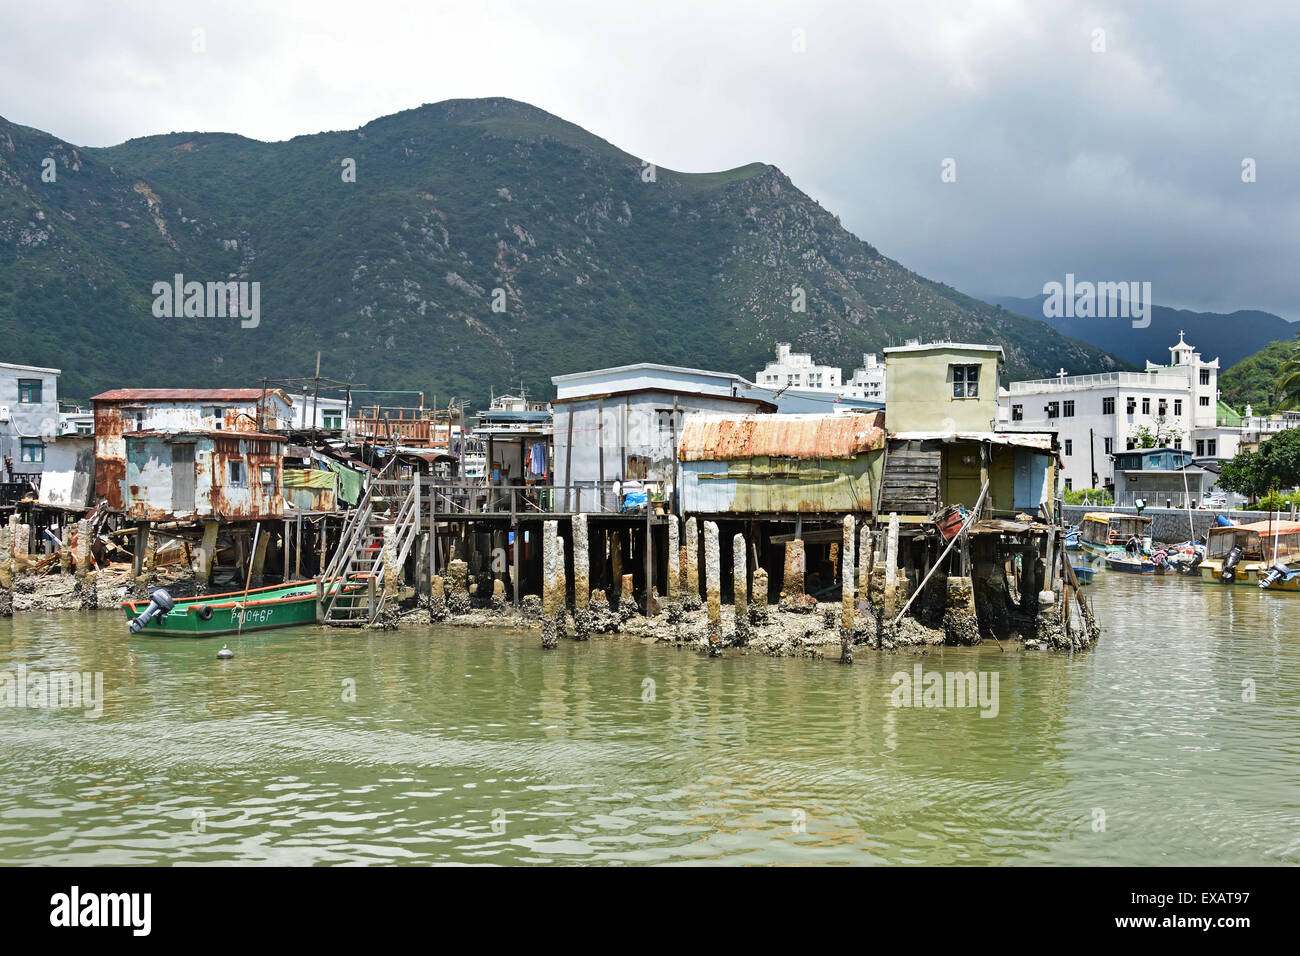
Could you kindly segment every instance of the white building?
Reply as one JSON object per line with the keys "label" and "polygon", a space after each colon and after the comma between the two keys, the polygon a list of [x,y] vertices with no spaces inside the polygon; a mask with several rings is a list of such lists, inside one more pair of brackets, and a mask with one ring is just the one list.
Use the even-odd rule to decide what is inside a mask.
{"label": "white building", "polygon": [[1238,450],[1241,438],[1240,418],[1219,402],[1217,383],[1219,360],[1206,361],[1180,334],[1180,341],[1170,348],[1170,365],[1147,364],[1145,372],[1116,372],[1069,376],[1063,370],[1053,378],[1010,383],[998,396],[1000,428],[1057,431],[1062,449],[1064,488],[1114,487],[1113,454],[1141,446],[1137,431],[1145,426],[1158,445],[1184,449],[1207,458],[1231,458]]}
{"label": "white building", "polygon": [[837,396],[884,402],[885,362],[877,353],[863,353],[863,366],[855,370],[849,382],[843,382],[841,368],[834,366],[814,364],[809,353],[792,353],[790,343],[777,343],[776,359],[756,374],[754,385],[768,390],[797,389],[832,392]]}
{"label": "white building", "polygon": [[58,369],[0,362],[0,481],[34,480],[44,469],[46,443],[56,436],[58,428],[57,384],[60,373]]}
{"label": "white building", "polygon": [[863,366],[855,370],[844,390],[847,395],[858,398],[877,401],[884,401],[885,393],[885,360],[876,353],[863,353]]}
{"label": "white building", "polygon": [[291,428],[301,430],[317,429],[322,430],[340,430],[346,427],[348,415],[348,404],[346,399],[331,395],[317,395],[310,393],[289,392],[285,394],[292,403]]}
{"label": "white building", "polygon": [[815,364],[809,353],[792,353],[790,343],[778,343],[775,361],[769,363],[757,375],[755,384],[770,387],[790,386],[794,387],[824,389],[840,389],[842,372],[839,367]]}

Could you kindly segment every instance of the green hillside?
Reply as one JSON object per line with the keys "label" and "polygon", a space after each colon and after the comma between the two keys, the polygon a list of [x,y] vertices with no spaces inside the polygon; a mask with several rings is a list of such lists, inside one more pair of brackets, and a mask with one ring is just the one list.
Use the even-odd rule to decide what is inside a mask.
{"label": "green hillside", "polygon": [[[229,134],[189,133],[146,137],[104,149],[75,148],[46,134],[0,120],[0,328],[6,360],[61,367],[64,394],[84,396],[110,386],[243,385],[265,376],[311,375],[319,348],[325,374],[386,388],[409,388],[483,404],[489,391],[523,379],[536,394],[550,395],[550,375],[642,360],[703,366],[754,375],[781,339],[850,371],[866,352],[913,337],[1001,343],[1011,376],[1039,376],[1063,367],[1098,371],[1123,366],[1104,352],[912,273],[851,234],[776,168],[762,163],[696,176],[659,168],[647,183],[641,161],[564,120],[513,100],[446,101],[376,120],[359,129],[264,143]],[[156,318],[151,286],[178,273],[193,281],[244,279],[261,283],[261,325],[245,330],[236,319]],[[58,180],[43,183],[40,163],[54,157]],[[805,290],[806,312],[791,311],[793,286]],[[356,163],[356,182],[343,182],[343,162]]]}
{"label": "green hillside", "polygon": [[1277,341],[1269,344],[1258,352],[1238,362],[1219,375],[1219,385],[1222,399],[1241,413],[1249,402],[1257,414],[1270,413],[1295,407],[1294,403],[1279,403],[1276,385],[1279,367],[1293,354],[1297,346],[1296,341]]}

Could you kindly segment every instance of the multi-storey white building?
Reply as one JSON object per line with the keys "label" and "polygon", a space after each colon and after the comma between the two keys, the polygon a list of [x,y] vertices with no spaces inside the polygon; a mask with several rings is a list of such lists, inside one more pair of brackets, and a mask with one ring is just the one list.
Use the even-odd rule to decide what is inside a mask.
{"label": "multi-storey white building", "polygon": [[885,361],[875,353],[863,353],[863,367],[857,368],[843,390],[846,394],[856,398],[883,401],[885,394]]}
{"label": "multi-storey white building", "polygon": [[863,353],[863,367],[855,370],[849,382],[843,381],[840,367],[814,364],[809,353],[792,353],[790,343],[778,343],[775,361],[770,362],[756,375],[755,384],[764,388],[778,390],[787,388],[831,391],[843,396],[874,401],[884,401],[885,363],[876,353]]}
{"label": "multi-storey white building", "polygon": [[1169,349],[1172,358],[1167,366],[1149,362],[1144,372],[1115,372],[1068,376],[1063,369],[1055,378],[1010,383],[999,395],[999,426],[1012,429],[1057,431],[1061,445],[1065,488],[1077,489],[1114,486],[1113,454],[1142,446],[1138,431],[1145,426],[1157,445],[1193,451],[1198,457],[1229,458],[1237,453],[1241,437],[1240,417],[1219,402],[1217,382],[1219,360],[1206,361],[1180,334],[1180,341]]}
{"label": "multi-storey white building", "polygon": [[840,389],[842,372],[839,367],[814,364],[809,353],[792,353],[790,343],[778,343],[775,361],[769,363],[757,374],[756,384],[764,386],[809,388]]}

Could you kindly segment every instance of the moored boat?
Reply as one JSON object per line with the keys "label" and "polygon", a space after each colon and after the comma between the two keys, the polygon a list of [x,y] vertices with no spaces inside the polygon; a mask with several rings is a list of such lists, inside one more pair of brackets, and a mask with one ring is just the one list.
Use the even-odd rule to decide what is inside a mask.
{"label": "moored boat", "polygon": [[[179,637],[202,637],[316,623],[317,584],[313,579],[272,586],[173,600],[163,591],[154,591],[152,601],[125,601],[121,605],[132,624],[147,613],[147,618],[141,626],[132,628],[132,632],[150,636]],[[365,584],[349,583],[345,590],[363,592]]]}
{"label": "moored boat", "polygon": [[1296,593],[1300,593],[1300,567],[1291,567],[1278,563],[1262,576],[1259,585],[1260,590]]}
{"label": "moored boat", "polygon": [[1106,565],[1109,570],[1131,573],[1159,575],[1170,573],[1172,569],[1167,560],[1162,559],[1158,561],[1151,557],[1119,553],[1108,555],[1105,559]]}
{"label": "moored boat", "polygon": [[1227,584],[1260,584],[1276,563],[1291,569],[1300,568],[1300,521],[1258,521],[1244,525],[1211,527],[1207,533],[1205,558],[1200,565],[1200,573],[1203,580]]}
{"label": "moored boat", "polygon": [[1142,544],[1143,552],[1149,551],[1151,547],[1151,518],[1121,513],[1093,512],[1085,515],[1080,526],[1080,546],[1083,550],[1103,557],[1116,554],[1124,554],[1129,541],[1136,537]]}

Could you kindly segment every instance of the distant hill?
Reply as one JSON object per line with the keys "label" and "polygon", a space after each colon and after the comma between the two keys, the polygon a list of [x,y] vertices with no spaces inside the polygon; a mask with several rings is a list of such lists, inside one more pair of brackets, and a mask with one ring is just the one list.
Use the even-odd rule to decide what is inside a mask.
{"label": "distant hill", "polygon": [[[525,381],[537,396],[551,395],[550,375],[602,366],[653,360],[755,374],[781,340],[849,369],[868,351],[915,336],[1001,344],[1012,376],[1041,376],[1061,367],[1095,370],[1118,367],[1104,350],[1062,336],[1040,321],[1014,316],[905,269],[853,235],[777,168],[760,163],[706,175],[647,169],[640,159],[559,118],[515,100],[452,100],[377,119],[361,128],[267,143],[222,133],[173,133],[136,139],[111,148],[87,149],[0,119],[0,336],[5,360],[63,368],[62,394],[83,397],[110,386],[247,385],[260,378],[310,375],[321,349],[324,374],[381,388],[419,389],[443,402],[453,395],[484,405],[489,391]],[[243,329],[235,318],[155,317],[153,285],[179,274],[187,281],[259,281],[260,325]],[[55,181],[42,180],[42,165],[53,166]],[[355,160],[355,182],[343,180]]]}
{"label": "distant hill", "polygon": [[1275,385],[1279,366],[1288,359],[1297,347],[1296,339],[1270,343],[1258,352],[1238,362],[1219,375],[1219,386],[1223,400],[1236,409],[1243,412],[1246,404],[1251,404],[1256,413],[1270,413],[1296,407],[1293,403],[1275,404],[1276,396]]}
{"label": "distant hill", "polygon": [[1043,318],[1043,295],[1031,298],[993,297],[986,300],[1015,313],[1043,320],[1062,333],[1096,346],[1135,366],[1142,367],[1147,360],[1167,364],[1169,360],[1168,348],[1178,341],[1180,330],[1184,332],[1186,341],[1196,347],[1205,359],[1220,358],[1220,368],[1226,368],[1260,350],[1273,341],[1293,339],[1299,326],[1271,313],[1251,310],[1236,311],[1230,314],[1202,313],[1154,305],[1149,328],[1134,328],[1129,318],[1085,318],[1069,317]]}

